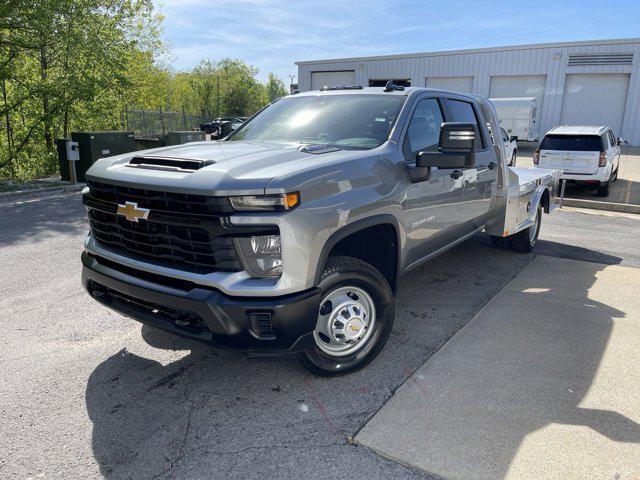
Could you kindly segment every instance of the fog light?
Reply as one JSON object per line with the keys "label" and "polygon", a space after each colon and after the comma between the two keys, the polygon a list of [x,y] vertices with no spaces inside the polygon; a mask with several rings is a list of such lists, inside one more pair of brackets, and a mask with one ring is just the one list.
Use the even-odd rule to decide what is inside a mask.
{"label": "fog light", "polygon": [[260,235],[262,236],[241,237],[234,239],[245,269],[251,276],[258,277],[276,277],[282,274],[281,240],[279,235]]}

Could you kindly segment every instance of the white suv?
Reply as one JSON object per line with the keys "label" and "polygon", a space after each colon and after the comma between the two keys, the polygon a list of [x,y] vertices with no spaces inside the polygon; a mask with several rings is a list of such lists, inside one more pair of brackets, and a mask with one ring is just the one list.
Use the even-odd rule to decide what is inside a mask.
{"label": "white suv", "polygon": [[541,168],[558,169],[563,172],[561,178],[571,182],[590,184],[597,189],[597,195],[603,197],[609,196],[609,184],[617,179],[620,156],[620,146],[622,142],[620,138],[616,138],[611,128],[604,126],[558,126],[549,131],[543,139],[539,147],[534,153],[533,163],[535,167]]}

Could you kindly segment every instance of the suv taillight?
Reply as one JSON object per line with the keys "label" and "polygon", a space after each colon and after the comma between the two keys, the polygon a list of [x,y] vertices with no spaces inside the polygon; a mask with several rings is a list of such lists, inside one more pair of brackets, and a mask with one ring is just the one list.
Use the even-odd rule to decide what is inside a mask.
{"label": "suv taillight", "polygon": [[598,166],[601,167],[605,167],[607,164],[607,157],[605,152],[601,151],[600,154],[599,158],[599,162]]}
{"label": "suv taillight", "polygon": [[540,149],[536,149],[533,154],[533,164],[539,164],[540,154]]}

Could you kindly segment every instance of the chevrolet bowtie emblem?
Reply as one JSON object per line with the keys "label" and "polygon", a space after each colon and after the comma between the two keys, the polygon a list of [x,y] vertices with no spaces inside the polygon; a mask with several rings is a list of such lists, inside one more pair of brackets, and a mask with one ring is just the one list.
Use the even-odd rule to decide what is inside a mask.
{"label": "chevrolet bowtie emblem", "polygon": [[146,220],[148,218],[150,211],[149,209],[139,208],[135,202],[126,202],[125,205],[118,205],[117,214],[125,216],[126,219],[132,222],[136,222],[140,219]]}

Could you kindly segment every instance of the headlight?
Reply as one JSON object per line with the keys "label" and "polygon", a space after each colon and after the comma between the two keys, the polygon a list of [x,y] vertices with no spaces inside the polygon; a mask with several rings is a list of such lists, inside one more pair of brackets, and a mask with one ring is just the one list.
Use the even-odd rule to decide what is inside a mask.
{"label": "headlight", "polygon": [[261,235],[259,236],[243,237],[235,238],[235,242],[245,269],[252,277],[276,277],[282,274],[282,266],[281,243],[280,235]]}
{"label": "headlight", "polygon": [[296,207],[300,204],[300,196],[299,192],[292,192],[294,193],[267,195],[260,195],[238,196],[230,197],[231,204],[235,210],[242,211],[285,210],[289,210]]}

